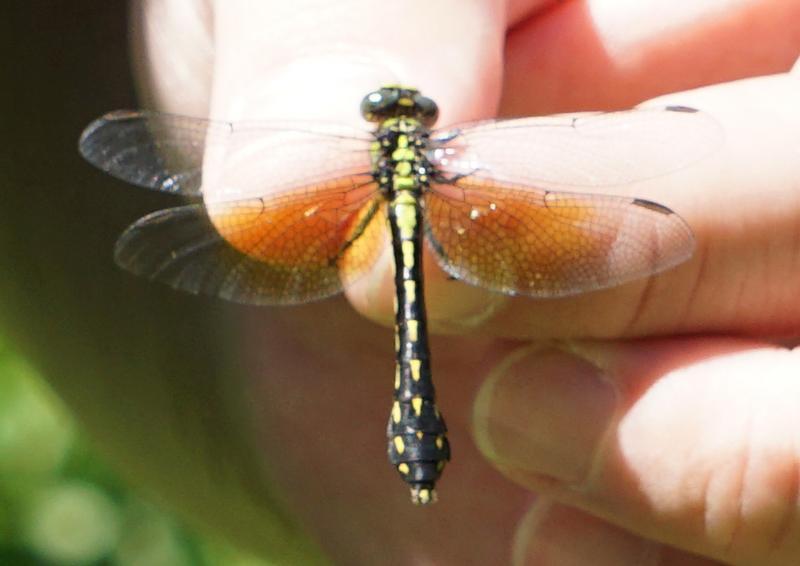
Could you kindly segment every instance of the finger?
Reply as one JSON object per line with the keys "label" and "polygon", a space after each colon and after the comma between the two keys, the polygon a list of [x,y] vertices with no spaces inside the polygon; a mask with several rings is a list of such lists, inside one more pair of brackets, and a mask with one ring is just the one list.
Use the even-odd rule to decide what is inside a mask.
{"label": "finger", "polygon": [[[800,81],[788,74],[737,82],[663,97],[648,104],[681,104],[701,108],[717,120],[722,130],[720,148],[695,165],[681,171],[624,188],[624,193],[668,205],[686,220],[696,236],[696,251],[690,261],[666,273],[607,290],[562,299],[535,301],[525,298],[503,299],[486,291],[484,302],[486,316],[460,320],[441,310],[437,301],[430,301],[430,317],[440,330],[469,329],[482,322],[482,331],[515,338],[636,336],[663,333],[720,331],[724,332],[781,334],[795,332],[800,318],[800,304],[795,299],[800,272],[800,228],[800,200],[796,186],[800,165],[795,153],[800,141],[800,113],[795,102],[800,95]],[[430,291],[457,301],[462,284],[451,282],[441,285],[447,289]]]}
{"label": "finger", "polygon": [[582,2],[565,2],[516,26],[509,35],[506,52],[506,71],[503,88],[502,113],[506,115],[544,114],[582,109],[607,109],[628,107],[653,96],[747,77],[788,71],[800,51],[800,37],[795,26],[786,26],[784,22],[800,20],[800,3],[775,0],[715,1],[688,4],[659,0],[622,4],[613,0],[589,0]]}
{"label": "finger", "polygon": [[166,112],[194,116],[207,116],[209,111],[214,59],[213,15],[209,2],[194,0],[175,0],[168,2],[161,0],[140,0],[131,4],[131,26],[132,64],[143,106],[147,108],[157,108]]}
{"label": "finger", "polygon": [[554,564],[564,566],[712,566],[720,562],[685,552],[633,534],[611,524],[575,509],[557,504],[544,498],[539,498],[517,527],[514,544],[513,563],[517,566],[542,566]]}
{"label": "finger", "polygon": [[480,448],[499,469],[519,483],[594,514],[639,535],[724,561],[740,564],[776,565],[800,562],[800,531],[797,470],[800,465],[800,451],[795,432],[800,424],[800,380],[796,379],[800,364],[799,352],[731,339],[687,338],[671,340],[616,344],[576,345],[569,351],[549,349],[520,351],[508,358],[482,388],[475,406],[475,435]]}

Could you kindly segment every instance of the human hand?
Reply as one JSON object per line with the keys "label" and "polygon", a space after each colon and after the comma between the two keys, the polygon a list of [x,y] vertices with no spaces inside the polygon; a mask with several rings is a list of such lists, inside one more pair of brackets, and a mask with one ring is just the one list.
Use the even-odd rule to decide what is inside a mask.
{"label": "human hand", "polygon": [[[444,474],[438,508],[422,511],[409,506],[406,493],[384,461],[382,433],[391,385],[391,336],[352,316],[339,302],[242,314],[257,426],[264,457],[291,506],[336,560],[346,563],[379,562],[386,557],[444,563],[495,563],[508,557],[515,523],[533,505],[515,533],[515,557],[519,563],[664,564],[787,564],[799,558],[793,535],[793,412],[791,355],[763,337],[796,332],[796,229],[800,206],[797,196],[798,79],[784,75],[669,96],[669,102],[700,107],[716,118],[725,130],[725,147],[693,168],[631,187],[636,195],[669,205],[689,221],[698,239],[698,252],[691,262],[659,277],[584,296],[550,301],[509,298],[450,282],[427,261],[429,313],[433,329],[461,335],[432,341],[434,374],[451,431],[455,459]],[[235,120],[281,116],[356,122],[359,97],[383,83],[399,81],[417,86],[441,105],[441,124],[494,115],[514,115],[629,106],[657,94],[783,70],[797,54],[799,39],[774,31],[799,13],[785,2],[680,8],[652,1],[624,11],[611,3],[539,5],[512,2],[506,19],[500,2],[393,3],[323,2],[250,4],[228,0],[215,4],[213,69],[198,47],[211,40],[199,28],[185,29],[187,19],[149,12],[158,2],[145,3],[149,94],[163,110]],[[387,324],[391,319],[390,267],[387,261],[367,280],[348,290],[348,298],[364,315]],[[480,448],[509,478],[548,497],[536,500],[504,481],[481,462],[468,440],[474,393],[481,386],[473,423]],[[569,340],[559,347],[580,358],[525,345],[549,339]],[[746,341],[702,336],[712,334],[748,335]],[[732,53],[746,33],[753,48]],[[757,362],[766,375],[757,379],[748,369]],[[603,367],[604,379],[595,380],[593,366]],[[693,338],[641,338],[687,334]]]}

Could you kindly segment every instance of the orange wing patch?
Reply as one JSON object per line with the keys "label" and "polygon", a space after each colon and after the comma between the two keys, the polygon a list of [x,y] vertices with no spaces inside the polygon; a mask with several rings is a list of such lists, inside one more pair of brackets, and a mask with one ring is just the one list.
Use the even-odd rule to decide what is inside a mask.
{"label": "orange wing patch", "polygon": [[207,206],[211,221],[221,236],[232,246],[252,259],[270,266],[272,276],[262,283],[294,293],[305,295],[332,277],[335,270],[345,284],[362,275],[375,261],[381,250],[382,241],[364,240],[354,232],[371,206],[375,192],[371,176],[337,178],[322,185],[302,188],[286,195],[278,195],[268,201],[257,199],[237,203]]}
{"label": "orange wing patch", "polygon": [[426,195],[427,232],[443,268],[456,278],[500,292],[544,297],[563,296],[611,286],[665,269],[682,261],[691,254],[694,239],[685,223],[668,209],[644,206],[644,201],[622,197],[554,192],[467,176],[450,185],[436,184]]}
{"label": "orange wing patch", "polygon": [[[128,229],[119,240],[116,252],[117,261],[133,272],[190,292],[214,295],[239,302],[254,304],[297,304],[319,299],[338,293],[344,286],[368,271],[382,251],[384,240],[379,237],[378,229],[385,231],[380,222],[374,223],[380,209],[375,203],[382,200],[370,175],[343,178],[269,197],[187,206],[160,211],[142,218]],[[365,218],[365,210],[374,210],[371,217]]]}

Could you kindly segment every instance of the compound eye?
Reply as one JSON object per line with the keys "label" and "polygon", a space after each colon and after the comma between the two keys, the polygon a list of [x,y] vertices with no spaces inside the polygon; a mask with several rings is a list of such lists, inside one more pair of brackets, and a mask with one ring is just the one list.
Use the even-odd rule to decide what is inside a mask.
{"label": "compound eye", "polygon": [[438,117],[438,107],[432,99],[419,95],[414,95],[414,101],[415,105],[418,110],[420,118],[427,127],[433,125]]}
{"label": "compound eye", "polygon": [[360,108],[362,116],[369,121],[380,121],[387,116],[387,112],[395,106],[399,98],[399,92],[395,89],[391,89],[383,88],[370,93],[363,98]]}

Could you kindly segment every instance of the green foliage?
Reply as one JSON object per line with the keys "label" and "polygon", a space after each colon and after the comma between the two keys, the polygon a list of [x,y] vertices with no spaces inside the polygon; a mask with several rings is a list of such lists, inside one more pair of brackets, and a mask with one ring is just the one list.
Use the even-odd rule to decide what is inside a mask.
{"label": "green foliage", "polygon": [[132,492],[94,455],[68,412],[47,387],[34,369],[0,340],[0,564],[26,565],[209,566],[265,566],[264,562],[245,555],[225,545],[191,533],[173,518],[157,509]]}

